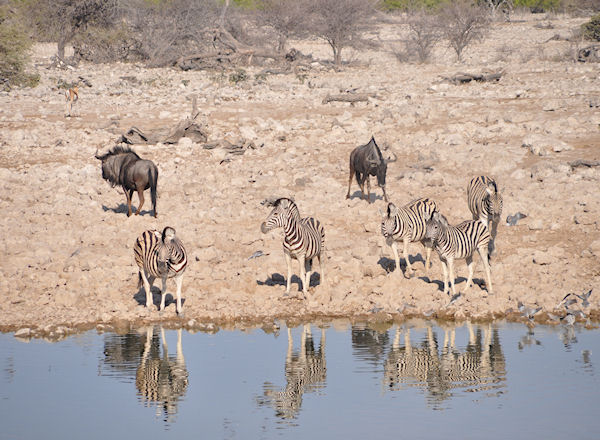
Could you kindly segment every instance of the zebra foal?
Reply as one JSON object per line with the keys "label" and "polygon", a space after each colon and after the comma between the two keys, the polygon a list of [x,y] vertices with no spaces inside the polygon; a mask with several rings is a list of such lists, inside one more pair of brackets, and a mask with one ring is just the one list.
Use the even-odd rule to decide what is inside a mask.
{"label": "zebra foal", "polygon": [[154,281],[157,277],[162,280],[160,311],[165,310],[166,284],[168,278],[174,278],[176,286],[176,311],[178,315],[182,312],[181,297],[181,289],[183,274],[187,265],[187,257],[185,249],[182,243],[176,235],[175,229],[171,227],[165,227],[161,233],[155,230],[148,230],[142,233],[137,239],[134,246],[134,254],[136,263],[139,269],[138,284],[138,290],[143,283],[146,295],[146,307],[150,308],[153,301],[151,290]]}
{"label": "zebra foal", "polygon": [[491,239],[489,245],[489,255],[495,254],[495,239],[503,205],[503,200],[495,180],[487,176],[479,176],[472,179],[468,185],[467,192],[468,206],[473,216],[473,220],[481,220],[487,227],[491,235]]}
{"label": "zebra foal", "polygon": [[469,289],[472,283],[473,271],[473,254],[477,250],[481,258],[486,272],[487,280],[486,286],[489,293],[493,293],[488,253],[488,246],[490,239],[490,234],[485,223],[477,220],[463,222],[456,226],[451,226],[445,217],[436,211],[427,223],[425,238],[430,240],[438,253],[443,268],[444,284],[444,293],[448,294],[448,269],[450,274],[450,281],[453,295],[456,295],[454,271],[454,259],[466,259],[469,272],[465,292]]}
{"label": "zebra foal", "polygon": [[409,242],[421,242],[426,250],[425,270],[429,269],[432,245],[424,240],[426,229],[426,223],[431,217],[434,212],[438,212],[437,204],[432,200],[428,198],[421,198],[411,202],[400,208],[396,207],[393,203],[388,203],[387,212],[383,214],[381,229],[383,235],[386,239],[386,243],[392,248],[395,260],[396,270],[400,270],[400,265],[397,242],[402,240],[404,244],[403,252],[403,256],[406,262],[406,272],[410,278],[414,273],[409,260],[408,251],[408,246]]}
{"label": "zebra foal", "polygon": [[325,277],[323,267],[325,231],[319,221],[311,217],[301,218],[297,205],[290,198],[280,198],[273,202],[267,202],[274,207],[264,223],[260,224],[262,233],[267,233],[272,230],[281,227],[284,232],[283,246],[287,267],[287,280],[285,296],[290,293],[292,271],[291,260],[296,259],[299,263],[303,294],[306,299],[309,286],[313,259],[317,258],[319,262],[321,285]]}

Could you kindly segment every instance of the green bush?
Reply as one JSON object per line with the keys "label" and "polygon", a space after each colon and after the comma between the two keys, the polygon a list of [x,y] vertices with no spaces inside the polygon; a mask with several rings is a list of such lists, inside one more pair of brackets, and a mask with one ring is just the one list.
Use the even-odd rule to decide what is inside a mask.
{"label": "green bush", "polygon": [[529,8],[532,13],[540,13],[554,11],[558,10],[561,6],[561,0],[514,0],[514,7],[520,7]]}
{"label": "green bush", "polygon": [[35,86],[39,81],[39,76],[26,74],[25,67],[29,59],[29,52],[32,42],[27,33],[13,12],[9,10],[8,6],[0,6],[0,80],[4,88],[9,88],[14,85],[21,86]]}
{"label": "green bush", "polygon": [[407,11],[411,10],[430,9],[435,9],[449,0],[383,0],[382,5],[383,9],[391,11],[396,10]]}
{"label": "green bush", "polygon": [[243,69],[237,69],[236,72],[230,74],[229,76],[229,80],[230,82],[235,84],[248,80],[248,76],[247,72]]}
{"label": "green bush", "polygon": [[584,38],[591,40],[600,41],[600,13],[591,18],[589,22],[582,24],[582,30]]}

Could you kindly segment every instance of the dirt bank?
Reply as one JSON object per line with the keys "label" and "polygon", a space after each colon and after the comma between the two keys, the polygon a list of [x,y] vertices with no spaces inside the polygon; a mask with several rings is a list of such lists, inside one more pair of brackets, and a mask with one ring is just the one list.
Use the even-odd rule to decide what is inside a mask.
{"label": "dirt bank", "polygon": [[[378,315],[384,319],[418,315],[464,318],[514,317],[517,301],[543,308],[542,321],[566,293],[595,289],[587,312],[597,317],[600,310],[600,199],[598,195],[600,167],[570,166],[577,159],[600,161],[600,99],[598,65],[575,63],[566,58],[573,43],[548,39],[557,33],[565,33],[582,21],[559,17],[552,20],[553,30],[535,26],[537,17],[529,16],[522,22],[495,24],[488,41],[469,50],[466,64],[455,64],[451,55],[440,50],[431,65],[400,64],[386,49],[352,54],[356,62],[341,72],[316,65],[306,77],[290,74],[254,79],[259,69],[247,68],[249,80],[233,84],[223,74],[144,68],[134,65],[83,65],[73,71],[47,70],[48,51],[41,45],[33,58],[41,77],[40,87],[0,94],[0,200],[2,232],[0,239],[0,330],[28,328],[33,332],[131,321],[177,320],[172,302],[161,315],[142,306],[144,294],[136,289],[138,272],[133,259],[133,241],[145,229],[173,226],[189,252],[190,263],[183,281],[184,323],[192,325],[233,320],[259,321],[282,317]],[[469,218],[465,189],[472,176],[484,173],[496,177],[504,198],[503,218],[519,211],[528,215],[515,226],[499,226],[497,255],[492,262],[493,296],[478,285],[452,305],[441,290],[442,270],[436,255],[430,273],[424,274],[419,244],[410,247],[418,276],[406,280],[393,266],[393,257],[380,232],[381,191],[375,187],[372,205],[361,200],[355,183],[351,200],[346,200],[349,153],[354,147],[367,142],[372,135],[399,157],[388,169],[388,195],[397,206],[421,196],[433,197],[453,224]],[[123,193],[102,180],[95,150],[105,151],[132,125],[144,130],[173,126],[189,113],[194,94],[211,140],[254,143],[243,155],[232,155],[222,148],[208,150],[186,138],[173,145],[160,144],[134,147],[141,156],[151,159],[159,166],[158,219],[152,218],[148,198],[141,215],[127,218]],[[316,216],[326,227],[328,285],[315,287],[309,299],[283,298],[285,266],[279,231],[263,236],[258,228],[270,210],[259,203],[271,196],[293,196],[303,216]],[[64,100],[55,84],[83,76],[93,85],[82,89],[72,118],[63,118]],[[505,72],[500,82],[453,85],[441,79],[461,71],[478,72],[485,70]],[[374,95],[367,103],[323,103],[323,98],[351,88]],[[329,56],[326,45],[297,41],[294,46],[323,58]],[[466,264],[457,262],[458,288],[465,287]],[[392,27],[381,27],[379,34],[383,42],[393,40]],[[483,286],[483,269],[476,256],[475,280]],[[249,259],[258,250],[265,255]]]}

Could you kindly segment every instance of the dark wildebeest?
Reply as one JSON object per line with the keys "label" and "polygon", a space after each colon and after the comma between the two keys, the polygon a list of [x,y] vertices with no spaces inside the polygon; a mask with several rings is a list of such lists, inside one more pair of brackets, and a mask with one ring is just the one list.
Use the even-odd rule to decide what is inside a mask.
{"label": "dark wildebeest", "polygon": [[357,147],[351,152],[350,159],[350,171],[348,191],[346,197],[350,199],[350,189],[354,175],[361,190],[363,199],[365,195],[364,190],[364,182],[367,181],[367,193],[366,198],[371,204],[370,197],[370,176],[376,176],[378,185],[382,188],[385,201],[388,201],[387,195],[385,191],[385,184],[387,164],[391,162],[395,162],[398,158],[394,155],[394,160],[384,159],[380,150],[373,137],[366,145]]}
{"label": "dark wildebeest", "polygon": [[118,185],[122,186],[127,198],[128,212],[128,217],[132,212],[132,200],[133,192],[137,191],[140,204],[136,211],[136,215],[140,214],[144,201],[143,191],[150,188],[154,217],[157,217],[157,210],[156,206],[157,190],[158,170],[155,164],[151,161],[142,159],[132,150],[128,147],[116,146],[112,150],[101,156],[96,153],[95,157],[102,161],[102,177],[106,180],[114,187]]}

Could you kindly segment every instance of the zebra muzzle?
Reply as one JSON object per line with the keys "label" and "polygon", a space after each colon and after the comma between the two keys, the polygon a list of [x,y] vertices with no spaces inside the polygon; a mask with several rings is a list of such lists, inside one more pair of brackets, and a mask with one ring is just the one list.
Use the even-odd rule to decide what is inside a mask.
{"label": "zebra muzzle", "polygon": [[264,221],[261,225],[261,229],[260,227],[262,233],[266,233],[269,232],[270,229],[267,226],[265,222]]}

